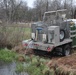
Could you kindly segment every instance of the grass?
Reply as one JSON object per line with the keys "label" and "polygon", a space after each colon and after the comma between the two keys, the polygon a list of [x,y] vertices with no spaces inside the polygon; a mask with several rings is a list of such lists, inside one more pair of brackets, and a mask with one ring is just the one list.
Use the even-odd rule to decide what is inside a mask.
{"label": "grass", "polygon": [[25,56],[25,63],[24,61],[25,65],[22,63],[18,64],[16,67],[16,71],[19,72],[24,72],[22,71],[27,72],[28,72],[29,75],[48,75],[49,74],[50,75],[51,72],[51,74],[52,75],[54,74],[54,70],[52,74],[52,71],[49,70],[51,69],[47,66],[46,65],[45,63],[50,60],[48,59],[41,58],[38,56],[34,56],[34,54],[31,58],[30,56]]}
{"label": "grass", "polygon": [[24,31],[25,35],[24,33],[24,38],[22,39],[30,39],[31,37],[31,28],[25,28]]}
{"label": "grass", "polygon": [[[10,37],[11,35],[13,38],[13,35],[17,36],[15,37],[20,36],[17,38],[21,37],[19,38],[23,37],[23,39],[27,39],[30,38],[31,30],[31,28],[29,28],[21,27],[23,28],[19,27],[7,27],[6,30],[6,34],[9,34]],[[8,33],[12,33],[10,34]]]}
{"label": "grass", "polygon": [[[46,59],[38,56],[32,55],[34,56],[29,57],[31,56],[25,56],[25,60],[27,61],[23,62],[25,63],[25,67],[23,63],[21,63],[17,65],[16,71],[19,72],[26,72],[30,75],[76,75],[76,72],[74,71],[66,71],[65,69],[65,71],[60,67],[59,67],[52,65],[51,68],[49,66],[51,65],[47,66],[47,62],[49,62],[49,59]],[[56,67],[58,68],[55,68]]]}
{"label": "grass", "polygon": [[17,62],[16,69],[15,71],[19,73],[22,72],[26,71],[25,70],[24,63],[22,62]]}
{"label": "grass", "polygon": [[[31,56],[25,55],[27,56],[19,54],[18,54],[12,51],[7,49],[7,48],[3,49],[0,49],[0,61],[2,61],[6,63],[9,63],[16,60],[16,65],[17,63],[15,71],[18,73],[25,72],[26,72],[30,75],[76,75],[76,72],[74,71],[64,71],[61,67],[57,67],[55,70],[53,67],[51,69],[48,65],[47,67],[47,62],[51,61],[49,59],[45,59],[45,58],[33,55]],[[18,61],[19,56],[20,57],[22,57],[26,60],[24,61]]]}
{"label": "grass", "polygon": [[[47,64],[45,63],[49,61],[49,59],[42,58],[38,56],[32,56],[31,60],[30,61],[28,67],[27,65],[25,69],[27,70],[25,71],[29,73],[29,75],[54,75],[54,70],[50,70],[49,66],[45,65]],[[27,64],[27,63],[26,62],[26,64]]]}
{"label": "grass", "polygon": [[0,52],[0,61],[7,62],[12,62],[14,59],[15,61],[16,53],[12,51],[5,48],[6,49],[1,49]]}
{"label": "grass", "polygon": [[3,46],[8,45],[10,45],[15,46],[19,44],[24,40],[32,38],[31,37],[31,28],[29,27],[19,26],[21,27],[17,26],[4,26],[6,27],[1,26],[0,29],[0,33],[1,39],[0,40],[1,40],[0,44],[5,45]]}

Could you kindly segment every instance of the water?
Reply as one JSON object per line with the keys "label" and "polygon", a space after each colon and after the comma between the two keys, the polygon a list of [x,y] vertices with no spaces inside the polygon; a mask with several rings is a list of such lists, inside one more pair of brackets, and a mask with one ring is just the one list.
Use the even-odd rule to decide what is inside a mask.
{"label": "water", "polygon": [[24,72],[21,73],[17,73],[15,72],[16,68],[16,63],[15,62],[8,64],[6,64],[2,62],[0,62],[0,75],[28,75],[28,74]]}

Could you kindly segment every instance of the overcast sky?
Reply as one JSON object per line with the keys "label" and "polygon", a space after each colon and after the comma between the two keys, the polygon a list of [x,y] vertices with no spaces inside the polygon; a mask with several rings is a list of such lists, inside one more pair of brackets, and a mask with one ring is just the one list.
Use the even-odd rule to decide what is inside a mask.
{"label": "overcast sky", "polygon": [[[33,4],[35,0],[24,0],[22,1],[26,1],[29,7],[33,8]],[[74,3],[75,6],[76,4],[76,0],[74,0],[75,5]]]}
{"label": "overcast sky", "polygon": [[33,4],[35,0],[24,0],[22,1],[27,1],[29,7],[33,7]]}

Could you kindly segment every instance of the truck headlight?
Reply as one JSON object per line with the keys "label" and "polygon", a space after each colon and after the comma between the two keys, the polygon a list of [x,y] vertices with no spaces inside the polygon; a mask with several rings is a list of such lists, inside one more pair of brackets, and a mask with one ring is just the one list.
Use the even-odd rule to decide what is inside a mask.
{"label": "truck headlight", "polygon": [[43,34],[43,41],[46,41],[46,34]]}
{"label": "truck headlight", "polygon": [[32,39],[35,39],[35,33],[32,33],[31,35]]}

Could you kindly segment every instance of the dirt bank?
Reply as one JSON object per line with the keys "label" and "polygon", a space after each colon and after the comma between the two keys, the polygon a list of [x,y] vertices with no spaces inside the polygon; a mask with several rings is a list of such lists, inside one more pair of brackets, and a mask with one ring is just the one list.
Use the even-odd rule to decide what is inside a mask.
{"label": "dirt bank", "polygon": [[58,58],[53,58],[51,61],[50,59],[50,63],[49,61],[47,65],[51,67],[49,68],[53,68],[55,71],[56,75],[76,75],[76,53],[74,54],[73,54],[69,56]]}

